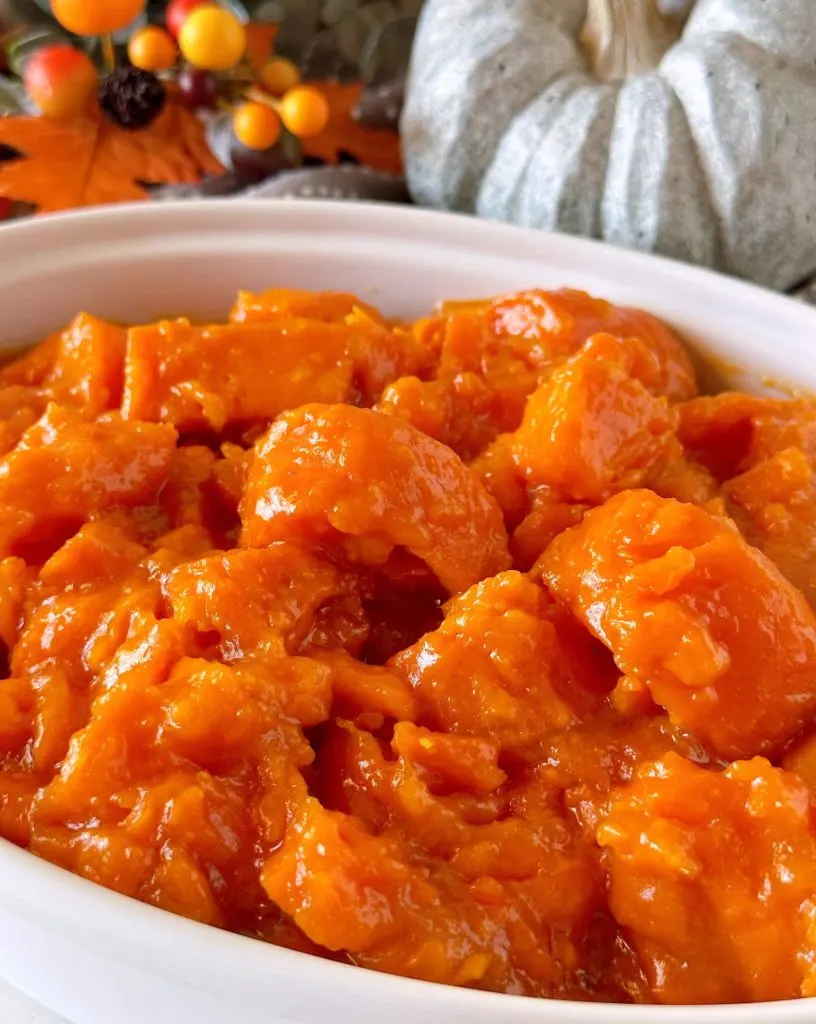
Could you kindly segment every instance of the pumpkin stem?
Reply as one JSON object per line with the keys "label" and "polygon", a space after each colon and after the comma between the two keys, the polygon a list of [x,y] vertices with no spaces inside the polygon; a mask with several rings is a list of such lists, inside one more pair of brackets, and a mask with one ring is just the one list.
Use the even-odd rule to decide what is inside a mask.
{"label": "pumpkin stem", "polygon": [[667,51],[681,35],[682,20],[662,13],[654,0],[589,0],[587,16],[581,34],[581,43],[593,73],[604,79],[623,79],[648,72],[656,68]]}

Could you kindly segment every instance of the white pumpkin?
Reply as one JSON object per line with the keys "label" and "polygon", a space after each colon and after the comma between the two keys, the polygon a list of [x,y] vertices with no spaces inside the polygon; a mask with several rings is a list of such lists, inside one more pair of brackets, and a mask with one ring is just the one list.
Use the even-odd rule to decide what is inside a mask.
{"label": "white pumpkin", "polygon": [[816,273],[816,0],[699,0],[695,3],[649,0],[427,0],[416,36],[402,130],[408,182],[417,202],[530,226],[580,234],[705,265],[779,289],[788,289]]}

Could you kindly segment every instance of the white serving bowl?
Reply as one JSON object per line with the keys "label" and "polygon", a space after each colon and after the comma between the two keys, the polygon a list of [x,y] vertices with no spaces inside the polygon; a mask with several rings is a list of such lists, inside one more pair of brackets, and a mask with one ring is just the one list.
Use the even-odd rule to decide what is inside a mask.
{"label": "white serving bowl", "polygon": [[[33,220],[0,228],[0,346],[7,347],[42,337],[84,309],[104,317],[136,322],[179,312],[199,318],[224,315],[239,288],[258,290],[274,285],[353,291],[393,315],[415,316],[427,312],[439,299],[481,297],[531,286],[584,288],[617,302],[643,306],[677,325],[739,387],[761,388],[771,381],[816,388],[816,312],[787,299],[705,271],[580,240],[410,209],[352,204],[212,200],[164,205],[125,206]],[[417,1024],[721,1024],[814,1024],[816,1000],[733,1007],[641,1007],[551,1002],[461,990],[386,976],[288,951],[187,921],[104,890],[0,841],[0,976],[78,1024],[328,1024]]]}

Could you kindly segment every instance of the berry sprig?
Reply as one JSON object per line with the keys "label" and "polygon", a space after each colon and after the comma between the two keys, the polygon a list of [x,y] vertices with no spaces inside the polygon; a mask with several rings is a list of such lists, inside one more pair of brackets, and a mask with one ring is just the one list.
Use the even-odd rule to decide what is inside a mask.
{"label": "berry sprig", "polygon": [[147,0],[52,0],[52,11],[62,26],[77,36],[101,36],[107,71],[102,78],[91,60],[82,50],[65,43],[46,45],[29,57],[23,75],[26,92],[45,116],[63,119],[82,115],[96,96],[102,113],[120,127],[136,130],[150,124],[165,106],[167,82],[175,82],[183,101],[193,109],[224,109],[232,112],[233,134],[244,147],[261,153],[277,145],[284,131],[303,140],[323,133],[330,119],[330,106],[321,90],[302,83],[298,66],[283,57],[273,57],[256,73],[251,73],[247,59],[247,29],[238,16],[212,0],[172,0],[167,8],[164,27],[153,25],[135,28],[127,44],[128,64],[117,68],[111,34],[131,26],[144,12]]}

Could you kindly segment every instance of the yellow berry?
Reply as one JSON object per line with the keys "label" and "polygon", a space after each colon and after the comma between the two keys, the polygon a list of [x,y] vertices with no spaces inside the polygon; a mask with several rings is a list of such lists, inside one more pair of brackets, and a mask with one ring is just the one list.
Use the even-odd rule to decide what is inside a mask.
{"label": "yellow berry", "polygon": [[121,30],[132,24],[145,8],[146,0],[51,0],[52,13],[58,22],[72,33],[84,36],[101,35]]}
{"label": "yellow berry", "polygon": [[131,38],[128,44],[128,55],[133,66],[143,70],[155,72],[168,70],[175,65],[177,57],[177,47],[169,33],[159,27],[151,26],[136,32]]}
{"label": "yellow berry", "polygon": [[310,138],[323,132],[328,124],[330,116],[330,105],[322,92],[312,86],[297,86],[288,91],[281,101],[279,110],[283,123],[292,134],[301,138]]}
{"label": "yellow berry", "polygon": [[254,102],[248,102],[237,108],[233,117],[233,128],[236,138],[245,146],[250,149],[259,151],[268,149],[275,145],[281,135],[281,122],[276,112],[265,104]]}
{"label": "yellow berry", "polygon": [[274,96],[282,96],[291,89],[298,85],[300,81],[300,73],[296,64],[287,58],[277,57],[271,60],[262,67],[258,77],[262,86]]}
{"label": "yellow berry", "polygon": [[239,18],[230,11],[210,5],[194,8],[183,23],[179,36],[179,46],[184,57],[196,68],[213,71],[223,71],[234,67],[243,57],[246,47],[246,31]]}

